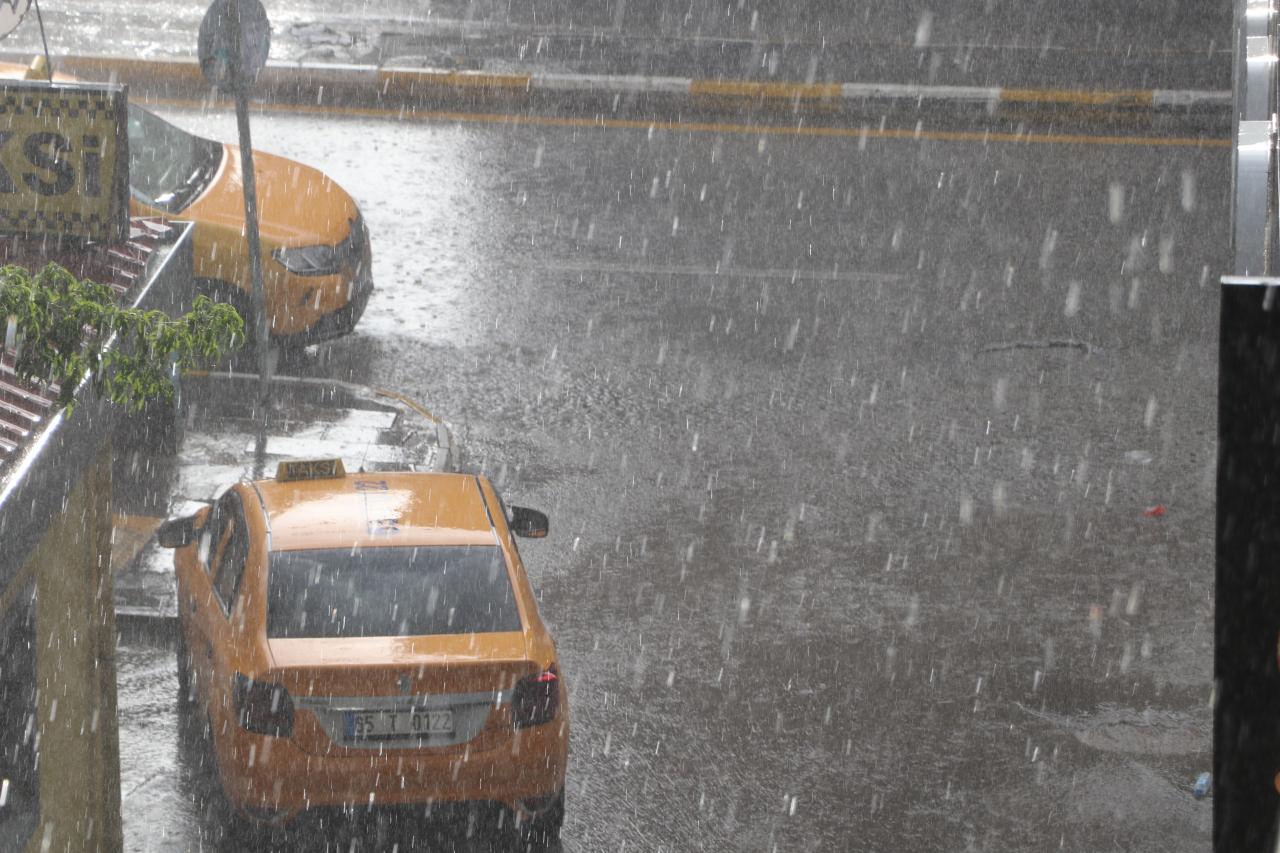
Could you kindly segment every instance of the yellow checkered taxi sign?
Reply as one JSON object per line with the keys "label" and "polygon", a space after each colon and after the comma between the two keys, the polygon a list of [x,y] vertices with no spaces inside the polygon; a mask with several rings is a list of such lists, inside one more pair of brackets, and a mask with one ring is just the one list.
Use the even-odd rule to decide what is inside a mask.
{"label": "yellow checkered taxi sign", "polygon": [[127,91],[124,86],[100,84],[71,84],[7,81],[0,84],[0,231],[31,236],[55,236],[87,241],[112,241],[127,238],[129,186],[128,179]]}
{"label": "yellow checkered taxi sign", "polygon": [[339,479],[345,477],[345,470],[342,460],[337,458],[327,458],[325,459],[309,459],[285,460],[278,463],[276,478],[279,482],[302,480],[327,479]]}

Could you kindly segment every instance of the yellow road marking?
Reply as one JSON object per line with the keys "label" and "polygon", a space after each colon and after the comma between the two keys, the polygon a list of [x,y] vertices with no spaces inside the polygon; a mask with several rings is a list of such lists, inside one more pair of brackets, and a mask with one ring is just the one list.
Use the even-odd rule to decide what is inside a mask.
{"label": "yellow road marking", "polygon": [[[1231,147],[1231,139],[1218,137],[1174,137],[1073,134],[1063,133],[919,130],[902,128],[862,128],[747,124],[715,122],[659,121],[598,117],[590,118],[496,114],[369,107],[322,106],[307,104],[257,104],[252,108],[259,113],[286,113],[310,115],[407,120],[426,122],[452,122],[582,128],[647,130],[809,137],[813,138],[921,140],[960,142],[1217,148]],[[158,98],[144,101],[151,106],[204,110],[211,106],[231,110],[230,102],[187,99]]]}
{"label": "yellow road marking", "polygon": [[701,80],[695,79],[690,82],[690,94],[694,96],[720,96],[786,99],[840,99],[843,87],[839,84],[822,84],[776,83],[723,80]]}
{"label": "yellow road marking", "polygon": [[1083,91],[1033,89],[1002,89],[1000,93],[1001,102],[1025,103],[1023,102],[1072,104],[1083,105],[1113,105],[1150,106],[1153,102],[1153,94],[1151,90]]}
{"label": "yellow road marking", "polygon": [[530,88],[531,74],[497,74],[480,72],[454,71],[421,71],[379,70],[378,77],[381,92],[412,92],[430,87],[461,88],[512,89],[526,90]]}

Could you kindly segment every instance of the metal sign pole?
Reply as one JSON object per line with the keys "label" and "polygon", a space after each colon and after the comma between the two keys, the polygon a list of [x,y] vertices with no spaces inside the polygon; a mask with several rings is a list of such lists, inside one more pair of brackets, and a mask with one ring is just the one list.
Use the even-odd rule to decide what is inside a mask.
{"label": "metal sign pole", "polygon": [[258,389],[258,434],[256,445],[254,472],[255,479],[262,477],[265,464],[265,438],[270,379],[270,370],[268,321],[262,272],[260,239],[257,218],[256,189],[246,93],[241,88],[235,98],[245,200],[246,231],[253,289],[254,339],[259,380]]}
{"label": "metal sign pole", "polygon": [[[257,214],[256,184],[248,109],[248,83],[237,60],[232,73],[235,79],[235,105],[241,160],[242,178],[244,190],[246,233],[251,271],[253,305],[255,313],[254,331],[260,377],[264,385],[268,377],[269,364],[267,356],[269,343],[261,258],[261,248]],[[235,41],[233,56],[238,57],[240,53],[239,27],[234,27]],[[232,0],[232,15],[239,18],[239,0]]]}
{"label": "metal sign pole", "polygon": [[265,62],[269,51],[270,27],[260,0],[214,0],[202,21],[199,39],[199,53],[202,72],[217,87],[232,94],[235,102],[245,206],[245,235],[248,249],[252,290],[253,338],[259,379],[257,404],[258,424],[254,469],[256,478],[263,476],[271,364],[270,340],[263,277],[252,144],[248,111],[248,90]]}
{"label": "metal sign pole", "polygon": [[41,36],[46,65],[46,69],[49,82],[53,83],[53,76],[52,63],[50,58],[45,30],[38,0],[34,0],[34,7],[36,12],[37,20]]}

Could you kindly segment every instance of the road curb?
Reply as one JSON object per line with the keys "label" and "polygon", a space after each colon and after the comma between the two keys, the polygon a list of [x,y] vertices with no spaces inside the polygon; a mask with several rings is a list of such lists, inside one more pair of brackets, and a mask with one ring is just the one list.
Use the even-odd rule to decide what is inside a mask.
{"label": "road curb", "polygon": [[[1089,90],[870,83],[798,83],[649,76],[536,73],[496,73],[480,71],[368,65],[270,62],[260,75],[254,98],[265,103],[303,103],[338,106],[359,103],[383,106],[465,106],[498,101],[509,105],[541,100],[560,102],[587,100],[613,109],[651,107],[658,102],[679,108],[712,112],[758,108],[830,115],[872,104],[913,107],[948,106],[996,113],[1005,110],[1068,111],[1106,116],[1225,111],[1231,107],[1231,92],[1211,90]],[[69,56],[57,60],[57,69],[86,79],[119,80],[148,93],[166,96],[210,94],[195,59],[145,59],[105,56]],[[23,56],[9,55],[8,60],[23,61]]]}

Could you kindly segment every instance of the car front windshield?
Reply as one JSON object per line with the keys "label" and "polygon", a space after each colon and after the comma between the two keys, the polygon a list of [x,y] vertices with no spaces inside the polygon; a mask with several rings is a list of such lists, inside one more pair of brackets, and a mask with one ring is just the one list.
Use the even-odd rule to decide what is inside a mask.
{"label": "car front windshield", "polygon": [[268,583],[267,634],[274,638],[315,638],[430,635],[511,631],[520,630],[521,624],[502,552],[496,546],[434,546],[307,550],[272,553]]}
{"label": "car front windshield", "polygon": [[193,135],[134,105],[130,105],[128,126],[131,191],[134,197],[145,204],[172,213],[181,211],[202,192],[218,169],[223,155],[223,146],[219,143]]}

